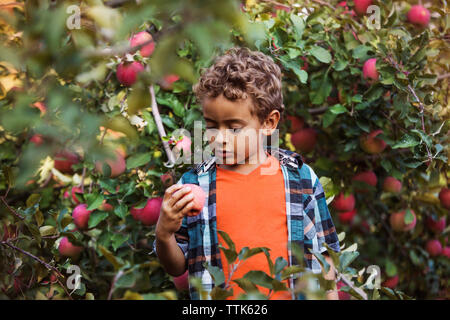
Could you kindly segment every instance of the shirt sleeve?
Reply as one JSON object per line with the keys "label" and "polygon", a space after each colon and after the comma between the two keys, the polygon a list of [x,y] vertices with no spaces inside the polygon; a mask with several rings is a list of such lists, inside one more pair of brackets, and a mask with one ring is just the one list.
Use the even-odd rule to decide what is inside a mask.
{"label": "shirt sleeve", "polygon": [[313,191],[306,208],[305,213],[304,230],[306,239],[308,239],[312,250],[322,253],[328,250],[323,245],[325,242],[334,252],[339,252],[340,250],[339,240],[336,231],[330,212],[327,205],[324,191],[319,179],[312,169],[310,169],[311,177],[311,182],[313,187]]}
{"label": "shirt sleeve", "polygon": [[[185,216],[182,221],[182,223],[180,229],[174,234],[175,236],[176,241],[178,245],[181,249],[184,255],[186,260],[187,260],[188,248],[189,241],[188,230],[187,221],[187,217]],[[158,255],[156,248],[156,238],[153,244],[153,251]],[[176,184],[183,184],[182,179],[181,177]]]}

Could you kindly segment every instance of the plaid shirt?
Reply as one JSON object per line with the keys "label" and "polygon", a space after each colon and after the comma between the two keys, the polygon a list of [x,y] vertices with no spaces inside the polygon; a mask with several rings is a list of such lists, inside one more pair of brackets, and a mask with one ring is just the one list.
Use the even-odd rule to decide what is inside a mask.
{"label": "plaid shirt", "polygon": [[[322,253],[327,249],[321,245],[325,242],[336,252],[340,251],[339,242],[335,228],[327,206],[323,188],[317,176],[309,165],[303,162],[300,155],[292,151],[279,148],[266,147],[266,151],[279,160],[285,183],[286,207],[288,234],[288,241],[295,244],[304,249],[304,259],[306,270],[315,273],[322,273],[321,264],[309,250]],[[175,235],[176,241],[186,257],[189,275],[201,278],[204,290],[209,292],[214,288],[213,278],[203,265],[206,261],[211,265],[222,268],[216,224],[216,169],[215,162],[216,158],[212,156],[183,174],[177,183],[182,184],[189,183],[199,185],[205,192],[207,196],[203,210],[198,216],[184,217],[182,225]],[[289,247],[288,249],[289,266],[299,264]],[[198,292],[190,286],[190,298],[196,300],[200,299]],[[294,288],[294,278],[292,275],[289,280],[290,287]],[[302,295],[298,295],[295,299],[303,299]],[[152,248],[156,251],[156,240]]]}

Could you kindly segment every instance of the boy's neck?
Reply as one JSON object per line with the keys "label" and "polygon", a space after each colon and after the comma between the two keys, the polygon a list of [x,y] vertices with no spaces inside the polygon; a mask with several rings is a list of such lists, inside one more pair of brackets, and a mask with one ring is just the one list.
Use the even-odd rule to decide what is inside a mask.
{"label": "boy's neck", "polygon": [[248,174],[250,173],[256,169],[262,164],[266,162],[268,157],[268,153],[263,149],[261,148],[259,151],[252,155],[242,163],[227,165],[229,164],[217,164],[217,167],[223,169],[232,171],[243,174]]}

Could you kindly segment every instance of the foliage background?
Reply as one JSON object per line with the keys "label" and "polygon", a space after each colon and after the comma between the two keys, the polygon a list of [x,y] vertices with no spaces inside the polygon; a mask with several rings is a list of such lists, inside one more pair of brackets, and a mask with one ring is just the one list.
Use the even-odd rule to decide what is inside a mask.
{"label": "foliage background", "polygon": [[[125,1],[16,1],[2,0],[0,9],[0,157],[1,161],[0,182],[0,299],[164,299],[187,298],[187,292],[176,291],[170,277],[164,272],[151,249],[155,227],[144,226],[130,215],[130,207],[142,207],[148,198],[162,196],[166,187],[159,176],[169,172],[175,182],[190,165],[165,166],[167,158],[153,113],[156,102],[168,138],[180,127],[192,132],[194,120],[201,120],[201,108],[190,90],[202,67],[210,66],[214,57],[236,44],[269,54],[283,70],[284,101],[289,115],[303,116],[308,126],[317,129],[318,141],[313,151],[301,154],[322,180],[329,203],[342,189],[352,193],[357,186],[351,179],[357,171],[374,170],[379,183],[366,194],[356,193],[357,214],[352,224],[342,224],[330,206],[338,232],[346,232],[346,241],[357,244],[359,257],[341,271],[354,279],[358,287],[366,281],[356,272],[370,265],[380,265],[383,279],[399,274],[398,289],[415,299],[449,298],[449,259],[444,256],[431,257],[425,249],[426,240],[437,239],[446,247],[449,228],[436,235],[425,224],[427,217],[446,217],[448,213],[436,196],[449,182],[449,108],[448,97],[449,52],[448,32],[450,23],[446,1],[421,1],[433,14],[428,28],[418,28],[407,21],[406,14],[412,3],[405,1],[373,1],[381,10],[381,29],[372,31],[367,25],[367,17],[346,15],[336,1],[245,1]],[[87,231],[73,231],[71,213],[76,204],[63,194],[74,186],[83,187],[82,200],[94,209]],[[117,147],[126,152],[126,171],[115,179],[95,171],[95,161],[109,155]],[[125,58],[143,62],[147,67],[133,87],[123,87],[115,77],[117,65]],[[73,262],[82,270],[82,288],[71,293],[66,289],[64,276],[52,284],[45,263],[66,276],[65,270]],[[389,214],[408,208],[413,209],[418,218],[414,231],[394,233],[389,224]],[[156,48],[149,58],[130,52],[128,42],[131,35],[143,30],[152,33]],[[377,129],[384,130],[380,137],[389,145],[381,154],[369,155],[360,148],[359,136]],[[54,168],[55,153],[65,148],[81,156],[73,174],[64,174]],[[77,261],[61,257],[56,246],[63,235],[85,248]],[[371,84],[362,77],[362,65],[369,58],[376,57],[380,80]],[[77,5],[81,11],[81,29],[71,29],[66,26],[69,5]],[[383,192],[382,183],[388,175],[403,181],[400,195]],[[280,124],[280,147],[292,149],[288,121]],[[163,77],[174,73],[181,78],[170,88],[164,88]],[[39,145],[29,142],[34,133],[43,135],[44,143]],[[109,213],[99,208],[104,199],[115,209]],[[46,113],[29,106],[38,101],[45,103]],[[399,298],[387,291],[379,299]],[[150,85],[154,89],[156,100],[151,102]]]}

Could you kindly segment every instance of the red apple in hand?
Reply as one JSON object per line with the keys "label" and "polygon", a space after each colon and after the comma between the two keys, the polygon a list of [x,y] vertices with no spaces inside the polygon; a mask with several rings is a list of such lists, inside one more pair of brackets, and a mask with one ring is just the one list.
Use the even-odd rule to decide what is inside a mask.
{"label": "red apple in hand", "polygon": [[136,82],[138,73],[143,71],[144,70],[144,66],[139,62],[135,61],[131,62],[123,62],[118,65],[116,75],[118,80],[122,85],[127,86],[131,86]]}
{"label": "red apple in hand", "polygon": [[185,270],[187,271],[183,274],[179,276],[173,278],[173,281],[177,290],[181,291],[185,291],[189,290],[188,274],[188,270]]}
{"label": "red apple in hand", "polygon": [[434,239],[432,240],[428,240],[426,244],[426,250],[432,258],[433,257],[438,256],[442,251],[442,246],[439,240]]}
{"label": "red apple in hand", "polygon": [[83,249],[82,247],[76,246],[71,243],[68,239],[67,237],[63,237],[60,242],[58,248],[59,253],[63,256],[70,257],[74,258],[75,257],[79,255]]}
{"label": "red apple in hand", "polygon": [[383,190],[387,192],[395,193],[399,193],[400,192],[402,187],[402,183],[397,179],[389,176],[384,181],[383,186]]}
{"label": "red apple in hand", "polygon": [[405,232],[411,230],[415,227],[416,223],[416,217],[415,213],[412,209],[408,209],[410,210],[412,215],[413,215],[413,221],[407,224],[405,222],[405,218],[406,210],[405,210],[398,212],[392,213],[390,216],[390,223],[391,227],[394,231],[401,232]]}
{"label": "red apple in hand", "polygon": [[133,47],[146,43],[150,41],[151,42],[145,45],[140,49],[140,53],[142,57],[148,57],[153,53],[155,46],[155,44],[152,37],[148,32],[144,31],[142,31],[133,36],[130,40],[130,46]]}
{"label": "red apple in hand", "polygon": [[439,196],[440,202],[442,206],[443,207],[450,210],[450,189],[446,188],[442,188],[440,192],[439,191]]}
{"label": "red apple in hand", "polygon": [[412,23],[419,26],[426,27],[428,24],[430,20],[430,11],[421,5],[413,5],[408,12],[407,15],[408,20]]}
{"label": "red apple in hand", "polygon": [[93,211],[87,210],[87,204],[78,204],[74,209],[72,213],[72,215],[75,225],[80,229],[87,229],[90,213]]}
{"label": "red apple in hand", "polygon": [[339,211],[350,211],[354,209],[355,205],[355,198],[353,194],[349,194],[347,197],[342,191],[337,197],[335,197],[332,203],[334,208]]}
{"label": "red apple in hand", "polygon": [[152,198],[148,199],[146,204],[144,208],[139,209],[133,208],[129,211],[135,220],[141,221],[144,225],[148,226],[156,224],[158,220],[163,199],[163,198],[159,197],[155,197],[157,198]]}
{"label": "red apple in hand", "polygon": [[194,216],[200,214],[204,206],[206,198],[206,194],[200,186],[193,184],[184,184],[185,187],[190,187],[194,197],[193,199],[194,203],[190,212],[188,212],[187,216]]}
{"label": "red apple in hand", "polygon": [[362,150],[370,154],[379,154],[385,149],[387,145],[384,140],[376,137],[384,132],[380,129],[377,130],[373,131],[368,134],[366,133],[362,134],[359,140],[360,144]]}

